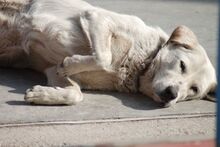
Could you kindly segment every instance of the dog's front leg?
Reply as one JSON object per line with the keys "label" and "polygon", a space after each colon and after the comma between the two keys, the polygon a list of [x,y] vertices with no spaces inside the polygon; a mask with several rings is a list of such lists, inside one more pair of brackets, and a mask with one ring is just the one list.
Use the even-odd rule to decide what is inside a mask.
{"label": "dog's front leg", "polygon": [[98,62],[95,56],[86,56],[78,55],[74,55],[71,57],[66,57],[61,65],[58,65],[57,71],[58,75],[66,76],[70,76],[75,74],[87,71],[91,71],[106,70],[110,71],[110,66],[109,66],[104,63],[105,64]]}
{"label": "dog's front leg", "polygon": [[60,74],[64,76],[68,76],[79,73],[87,71],[107,70],[111,70],[112,54],[110,46],[111,33],[109,23],[110,22],[106,21],[106,18],[102,16],[103,15],[98,13],[98,12],[88,11],[89,12],[85,12],[85,14],[81,16],[79,21],[80,21],[82,29],[82,33],[84,34],[88,41],[91,47],[92,52],[91,55],[74,55],[71,57],[66,57],[63,62],[58,68],[58,74]]}
{"label": "dog's front leg", "polygon": [[79,87],[75,85],[73,86],[69,86],[64,88],[58,87],[53,87],[43,86],[37,85],[32,88],[27,90],[26,93],[25,97],[25,101],[36,104],[51,105],[62,105],[60,104],[67,105],[72,105],[77,103],[83,100],[83,96]]}

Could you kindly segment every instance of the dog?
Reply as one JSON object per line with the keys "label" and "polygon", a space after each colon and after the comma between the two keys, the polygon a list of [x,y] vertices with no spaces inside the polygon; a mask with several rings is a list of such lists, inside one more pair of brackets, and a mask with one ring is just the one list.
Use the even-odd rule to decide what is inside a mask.
{"label": "dog", "polygon": [[[73,105],[83,100],[81,89],[91,90],[112,91],[135,93],[139,92],[151,98],[156,102],[163,103],[165,107],[173,106],[175,103],[188,100],[207,98],[209,94],[214,92],[217,84],[215,69],[211,63],[204,49],[199,43],[195,34],[187,26],[178,26],[169,37],[161,28],[148,26],[139,18],[135,16],[120,14],[93,6],[84,1],[78,0],[37,0],[27,1],[23,0],[22,7],[19,4],[19,10],[12,6],[10,10],[0,12],[0,67],[28,68],[32,69],[46,74],[48,86],[43,86],[37,85],[27,90],[24,97],[25,101],[36,104],[51,105]],[[9,2],[5,8],[11,6]]]}

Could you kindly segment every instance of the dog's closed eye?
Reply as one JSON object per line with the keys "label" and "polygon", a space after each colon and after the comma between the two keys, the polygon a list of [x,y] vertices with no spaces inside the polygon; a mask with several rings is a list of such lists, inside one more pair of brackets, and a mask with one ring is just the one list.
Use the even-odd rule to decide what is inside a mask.
{"label": "dog's closed eye", "polygon": [[181,72],[182,74],[186,72],[186,65],[185,64],[181,59],[180,64]]}
{"label": "dog's closed eye", "polygon": [[197,86],[194,85],[190,87],[190,90],[192,90],[194,94],[197,94],[198,92],[199,91]]}

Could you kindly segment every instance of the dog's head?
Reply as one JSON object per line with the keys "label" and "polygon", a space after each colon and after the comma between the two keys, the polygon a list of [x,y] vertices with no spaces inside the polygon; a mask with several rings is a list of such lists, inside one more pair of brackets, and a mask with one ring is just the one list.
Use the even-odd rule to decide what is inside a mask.
{"label": "dog's head", "polygon": [[208,57],[203,47],[199,43],[194,33],[188,28],[184,26],[178,26],[174,31],[169,39],[159,52],[150,66],[144,75],[140,77],[140,91],[145,94],[153,98],[155,101],[162,102],[167,106],[170,106],[180,101],[188,100],[193,99],[198,99],[207,97],[210,92],[214,92],[217,84],[215,70]]}

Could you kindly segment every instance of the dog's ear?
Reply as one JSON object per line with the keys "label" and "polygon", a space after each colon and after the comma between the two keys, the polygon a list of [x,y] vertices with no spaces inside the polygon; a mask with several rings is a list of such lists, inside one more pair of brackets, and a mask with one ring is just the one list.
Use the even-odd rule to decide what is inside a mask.
{"label": "dog's ear", "polygon": [[210,101],[216,102],[217,101],[216,96],[216,92],[217,84],[215,83],[216,84],[212,84],[209,91],[205,97],[203,99]]}
{"label": "dog's ear", "polygon": [[195,35],[188,27],[184,26],[178,26],[173,32],[167,43],[167,44],[172,43],[170,44],[178,45],[182,46],[187,49],[191,49],[195,48],[198,44],[198,41],[196,36]]}

